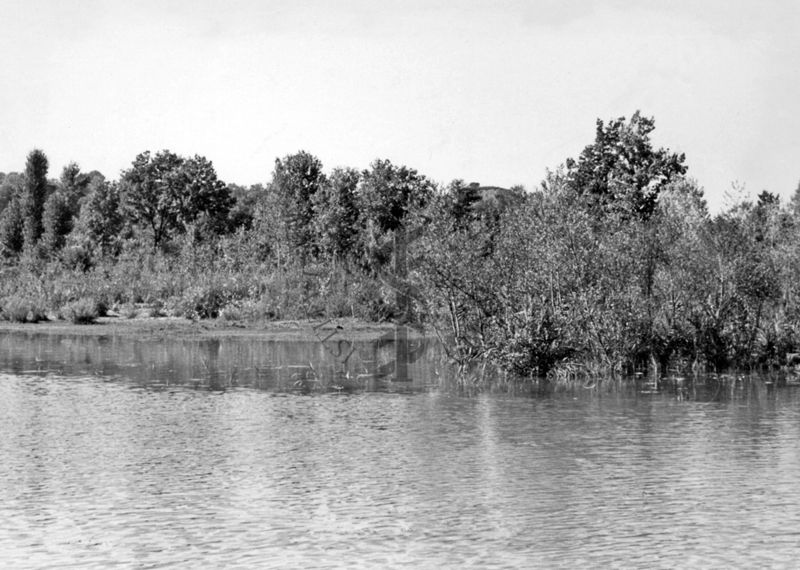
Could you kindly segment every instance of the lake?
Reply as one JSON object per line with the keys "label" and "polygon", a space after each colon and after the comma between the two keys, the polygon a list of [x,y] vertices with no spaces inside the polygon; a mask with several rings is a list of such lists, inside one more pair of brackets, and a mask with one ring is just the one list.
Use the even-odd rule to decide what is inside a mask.
{"label": "lake", "polygon": [[172,340],[107,336],[0,333],[0,564],[9,568],[279,567],[283,568],[794,567],[800,551],[800,388],[792,377],[753,378],[722,376],[668,383],[657,390],[644,381],[629,383],[603,382],[593,388],[503,391],[458,390],[447,386],[448,371],[434,342],[416,339],[400,352],[391,337],[377,343],[348,341],[346,331],[323,342],[284,342],[237,338]]}

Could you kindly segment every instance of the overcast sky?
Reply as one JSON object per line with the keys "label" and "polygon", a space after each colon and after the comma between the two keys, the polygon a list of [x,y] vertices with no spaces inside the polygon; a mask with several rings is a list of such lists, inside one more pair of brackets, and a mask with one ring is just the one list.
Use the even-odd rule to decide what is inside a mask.
{"label": "overcast sky", "polygon": [[718,208],[734,180],[756,193],[764,188],[788,198],[800,182],[800,1],[762,1],[494,1],[234,1],[0,0],[0,171],[23,170],[27,152],[40,147],[49,156],[53,178],[69,160],[116,179],[139,152],[167,148],[180,154],[207,156],[225,181],[246,184],[268,181],[275,158],[303,149],[319,157],[327,169],[343,165],[364,168],[377,157],[413,167],[440,183],[459,178],[484,184],[536,186],[546,173],[593,141],[596,118],[628,117],[638,109],[656,120],[655,144],[686,153],[691,175],[703,186],[712,208]]}

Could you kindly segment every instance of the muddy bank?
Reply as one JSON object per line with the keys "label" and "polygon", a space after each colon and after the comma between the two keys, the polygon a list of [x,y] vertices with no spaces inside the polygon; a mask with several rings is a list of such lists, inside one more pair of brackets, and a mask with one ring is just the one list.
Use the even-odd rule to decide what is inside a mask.
{"label": "muddy bank", "polygon": [[[387,335],[393,335],[399,326],[391,323],[371,323],[354,319],[291,321],[274,321],[254,323],[217,321],[213,320],[193,321],[189,319],[172,317],[138,318],[130,319],[114,316],[100,317],[95,324],[75,324],[60,320],[53,320],[36,323],[16,323],[0,321],[0,334],[11,332],[20,333],[78,335],[99,336],[121,336],[135,338],[206,338],[239,337],[268,340],[318,340],[339,335],[355,341],[366,341],[377,340]],[[408,338],[418,338],[434,336],[432,332],[406,326]]]}

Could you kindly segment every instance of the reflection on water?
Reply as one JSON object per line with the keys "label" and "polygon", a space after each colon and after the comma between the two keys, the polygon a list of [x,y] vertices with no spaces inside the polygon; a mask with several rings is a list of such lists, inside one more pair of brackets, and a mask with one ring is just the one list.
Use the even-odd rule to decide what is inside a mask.
{"label": "reflection on water", "polygon": [[431,380],[426,378],[440,360],[437,348],[430,339],[410,336],[404,326],[402,334],[391,330],[377,342],[353,341],[344,330],[315,331],[311,341],[295,342],[241,338],[174,339],[165,338],[137,339],[115,336],[58,335],[17,333],[0,335],[0,369],[21,373],[53,373],[63,375],[95,375],[111,378],[118,377],[149,385],[185,384],[221,389],[242,386],[274,390],[358,390],[384,388],[391,382],[399,390],[405,382],[414,382],[413,387],[421,387]]}
{"label": "reflection on water", "polygon": [[[436,567],[789,567],[795,564],[800,534],[800,390],[769,381],[716,381],[646,393],[643,389],[576,390],[521,397],[485,394],[469,398],[426,388],[433,383],[432,356],[410,363],[414,389],[400,392],[372,391],[302,393],[285,389],[292,375],[262,378],[265,365],[291,367],[296,355],[319,368],[312,345],[265,348],[251,341],[136,343],[126,339],[0,337],[0,566],[12,568],[105,568],[117,564],[127,567]],[[391,346],[362,352],[376,361],[374,370],[391,360]],[[210,387],[213,369],[223,389],[195,390],[195,382]]]}

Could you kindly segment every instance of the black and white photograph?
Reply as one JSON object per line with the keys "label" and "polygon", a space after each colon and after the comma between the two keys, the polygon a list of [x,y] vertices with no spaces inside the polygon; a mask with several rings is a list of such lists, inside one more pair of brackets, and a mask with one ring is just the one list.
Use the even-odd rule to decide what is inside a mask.
{"label": "black and white photograph", "polygon": [[0,0],[0,569],[265,569],[796,568],[800,559],[800,1],[783,0]]}

